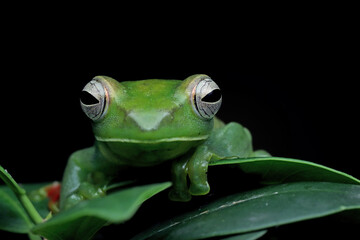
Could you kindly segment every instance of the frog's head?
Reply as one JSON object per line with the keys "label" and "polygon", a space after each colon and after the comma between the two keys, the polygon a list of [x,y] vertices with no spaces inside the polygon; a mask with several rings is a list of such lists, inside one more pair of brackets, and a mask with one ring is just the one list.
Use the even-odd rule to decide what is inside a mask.
{"label": "frog's head", "polygon": [[142,158],[135,161],[134,165],[145,165],[176,157],[186,152],[206,139],[213,128],[214,122],[213,118],[220,107],[222,98],[219,87],[206,75],[193,75],[183,81],[175,80],[159,80],[155,79],[136,81],[118,82],[111,78],[103,76],[97,76],[84,87],[81,98],[81,106],[86,115],[93,121],[93,131],[97,142],[105,146],[114,154],[127,159]]}

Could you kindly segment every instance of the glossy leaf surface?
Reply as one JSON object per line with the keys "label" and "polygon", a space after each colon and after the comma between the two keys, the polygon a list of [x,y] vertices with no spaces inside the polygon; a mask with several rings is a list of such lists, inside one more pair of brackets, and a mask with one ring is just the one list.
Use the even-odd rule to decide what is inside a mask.
{"label": "glossy leaf surface", "polygon": [[172,183],[166,182],[162,183],[129,188],[107,195],[106,197],[84,201],[75,206],[56,215],[45,223],[38,225],[32,229],[32,232],[46,237],[53,240],[68,239],[89,239],[97,231],[108,222],[117,223],[123,222],[131,218],[135,213],[142,203],[154,195],[169,187]]}
{"label": "glossy leaf surface", "polygon": [[[12,232],[21,233],[28,233],[33,226],[33,224],[31,220],[17,198],[10,188],[3,184],[0,188],[0,229]],[[33,201],[33,203],[42,216],[44,217],[48,214],[47,205],[47,199],[40,201]],[[42,183],[38,184],[26,184],[21,186],[29,193],[33,190],[38,189],[48,184],[49,183]]]}
{"label": "glossy leaf surface", "polygon": [[360,184],[360,180],[357,179],[347,174],[316,163],[296,159],[276,157],[264,157],[262,158],[230,159],[226,159],[215,161],[210,163],[211,166],[234,164],[237,164],[244,173],[257,175],[261,177],[261,182],[265,184],[277,184],[289,182],[308,181],[319,181],[341,183]]}
{"label": "glossy leaf surface", "polygon": [[27,233],[33,225],[32,221],[30,219],[25,211],[21,205],[13,195],[6,191],[0,188],[0,230],[4,230],[19,233]]}
{"label": "glossy leaf surface", "polygon": [[253,232],[240,234],[232,236],[229,236],[222,239],[223,240],[254,240],[259,238],[266,234],[267,231],[265,230],[260,230],[262,231],[257,231]]}
{"label": "glossy leaf surface", "polygon": [[237,194],[226,197],[216,201],[191,213],[187,214],[155,227],[146,232],[135,237],[136,240],[145,239],[180,239],[184,240],[195,239],[201,239],[251,232],[265,229],[275,226],[324,216],[347,210],[351,210],[360,209],[360,186],[358,185],[321,182],[299,182],[271,186],[256,190]]}

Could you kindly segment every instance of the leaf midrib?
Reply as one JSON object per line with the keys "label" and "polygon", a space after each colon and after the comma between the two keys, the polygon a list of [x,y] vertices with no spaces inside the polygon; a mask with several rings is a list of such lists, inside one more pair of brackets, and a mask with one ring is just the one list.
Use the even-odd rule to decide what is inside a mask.
{"label": "leaf midrib", "polygon": [[[344,192],[340,190],[320,189],[311,189],[307,190],[301,189],[303,190],[289,190],[282,192],[276,192],[264,194],[260,194],[256,196],[251,197],[247,199],[237,200],[239,201],[233,201],[231,205],[226,203],[214,209],[207,209],[200,213],[185,219],[184,221],[178,223],[180,224],[185,223],[201,216],[211,214],[220,210],[227,207],[233,207],[239,204],[247,202],[253,200],[261,199],[262,198],[266,198],[277,195],[281,194],[285,195],[289,194],[306,192],[307,193],[311,192],[334,193],[339,194],[343,194]],[[342,204],[338,209],[331,213],[336,213],[345,210],[349,210],[353,209],[358,208],[360,207],[360,197],[359,200],[359,204],[344,206]],[[328,213],[322,216],[325,216],[331,214],[327,212]],[[348,184],[346,185],[350,185],[352,184]],[[356,186],[358,185],[353,185]]]}

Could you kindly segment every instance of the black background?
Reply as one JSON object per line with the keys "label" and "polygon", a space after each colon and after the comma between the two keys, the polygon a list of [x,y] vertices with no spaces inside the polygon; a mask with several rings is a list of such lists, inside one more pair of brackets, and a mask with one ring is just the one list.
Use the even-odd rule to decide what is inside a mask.
{"label": "black background", "polygon": [[[35,43],[11,50],[3,67],[2,86],[3,98],[2,111],[4,148],[3,153],[7,156],[0,162],[21,182],[60,179],[67,157],[75,150],[91,145],[93,141],[90,122],[83,114],[79,106],[79,93],[86,83],[97,75],[108,75],[120,81],[152,78],[183,79],[192,74],[199,73],[209,74],[218,84],[223,91],[223,104],[218,116],[226,122],[237,121],[249,128],[253,135],[255,148],[264,148],[276,156],[290,157],[317,162],[359,176],[359,170],[354,166],[358,163],[357,156],[357,74],[352,75],[355,65],[348,59],[351,49],[341,50],[322,37],[315,35],[311,41],[295,39],[284,42],[279,40],[255,39],[247,44],[241,41],[234,47],[225,46],[227,41],[212,45],[205,51],[199,51],[196,46],[190,50],[177,41],[175,46],[165,46],[158,49],[145,41],[137,43],[135,51],[130,51],[126,43],[119,48],[91,49],[85,41],[81,46],[69,40],[64,45],[60,42],[55,46],[48,46],[49,42],[43,44]],[[201,42],[196,42],[200,47],[204,47]]]}
{"label": "black background", "polygon": [[252,132],[255,148],[263,148],[276,156],[289,157],[316,162],[345,172],[360,178],[358,151],[358,83],[359,77],[354,32],[349,24],[352,20],[351,14],[346,16],[319,10],[314,11],[258,12],[244,16],[242,12],[229,14],[226,19],[215,12],[201,12],[187,11],[179,15],[166,14],[154,19],[150,15],[138,22],[136,17],[114,17],[110,20],[98,14],[89,13],[86,17],[77,19],[76,13],[70,13],[70,18],[79,20],[67,22],[69,16],[60,14],[52,20],[50,12],[42,17],[34,16],[12,26],[8,25],[2,35],[3,43],[1,88],[2,92],[2,156],[0,162],[18,182],[36,182],[60,180],[69,155],[74,151],[92,145],[93,139],[90,122],[82,113],[79,104],[79,93],[85,84],[97,75],[108,75],[120,81],[152,78],[183,79],[192,74],[205,73],[218,83],[223,93],[223,104],[218,116],[226,122],[235,121],[240,122]]}

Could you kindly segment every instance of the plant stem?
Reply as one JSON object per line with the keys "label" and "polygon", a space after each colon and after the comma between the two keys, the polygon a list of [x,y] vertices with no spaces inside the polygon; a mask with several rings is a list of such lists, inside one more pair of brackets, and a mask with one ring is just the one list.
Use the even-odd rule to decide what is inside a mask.
{"label": "plant stem", "polygon": [[43,222],[42,218],[26,194],[26,193],[25,189],[21,188],[17,183],[5,169],[0,165],[0,177],[15,194],[29,216],[35,224],[38,224]]}
{"label": "plant stem", "polygon": [[26,194],[21,194],[17,195],[18,198],[28,214],[35,224],[39,224],[43,222],[43,220],[39,213],[38,213],[36,209],[30,200],[27,196]]}

